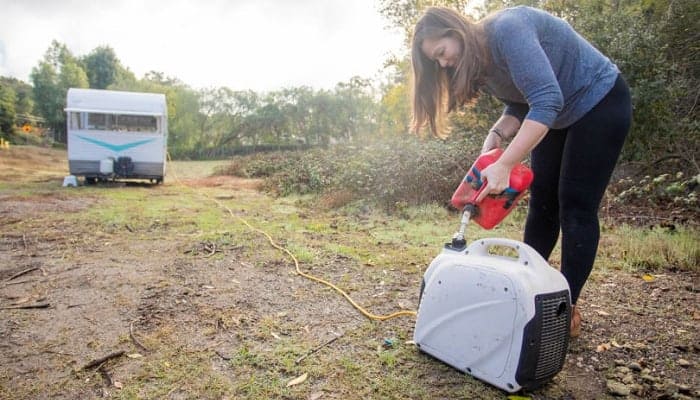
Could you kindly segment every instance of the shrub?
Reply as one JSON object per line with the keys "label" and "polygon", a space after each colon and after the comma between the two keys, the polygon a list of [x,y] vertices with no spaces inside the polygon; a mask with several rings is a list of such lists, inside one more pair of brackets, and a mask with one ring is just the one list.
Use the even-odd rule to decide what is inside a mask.
{"label": "shrub", "polygon": [[682,172],[670,173],[661,173],[657,171],[658,176],[649,175],[639,178],[632,173],[612,182],[608,191],[608,201],[603,208],[603,213],[613,221],[618,223],[622,222],[638,226],[646,226],[651,227],[658,226],[675,229],[676,225],[698,226],[700,219],[700,203],[697,198],[700,190],[700,174],[688,177]]}
{"label": "shrub", "polygon": [[336,203],[332,199],[337,196],[339,204],[355,199],[362,199],[379,205],[388,210],[392,209],[398,204],[415,205],[433,202],[447,204],[454,190],[480,151],[474,142],[463,137],[445,141],[429,139],[423,140],[409,136],[381,140],[369,146],[338,145],[325,149],[318,148],[303,152],[287,152],[248,156],[235,158],[230,167],[225,169],[224,173],[247,177],[266,177],[266,189],[279,195],[319,193],[331,203]]}
{"label": "shrub", "polygon": [[700,174],[687,179],[681,171],[673,175],[666,173],[653,177],[648,175],[637,181],[630,177],[624,178],[619,181],[616,186],[620,191],[614,196],[614,202],[622,204],[635,204],[645,206],[649,206],[657,209],[663,207],[676,207],[682,209],[687,212],[698,212],[700,205],[698,201],[698,191],[700,184]]}

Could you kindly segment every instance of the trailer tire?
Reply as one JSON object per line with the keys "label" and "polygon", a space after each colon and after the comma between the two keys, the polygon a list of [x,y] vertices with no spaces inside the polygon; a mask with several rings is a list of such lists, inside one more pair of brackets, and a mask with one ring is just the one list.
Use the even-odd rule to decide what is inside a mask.
{"label": "trailer tire", "polygon": [[85,177],[85,184],[88,185],[93,185],[97,183],[97,178],[95,177]]}

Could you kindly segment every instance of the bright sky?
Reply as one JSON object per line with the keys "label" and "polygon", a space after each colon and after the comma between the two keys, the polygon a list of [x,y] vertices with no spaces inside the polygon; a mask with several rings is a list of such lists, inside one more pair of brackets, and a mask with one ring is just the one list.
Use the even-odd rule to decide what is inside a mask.
{"label": "bright sky", "polygon": [[108,45],[113,48],[120,61],[140,78],[148,71],[155,70],[177,78],[195,88],[226,86],[236,90],[270,91],[286,87],[308,86],[328,89],[356,75],[367,78],[376,78],[384,62],[392,54],[403,54],[402,32],[388,29],[388,22],[380,16],[378,0],[0,0],[0,76],[11,76],[29,83],[30,70],[37,65],[54,39],[66,45],[75,56],[84,56],[98,46]]}

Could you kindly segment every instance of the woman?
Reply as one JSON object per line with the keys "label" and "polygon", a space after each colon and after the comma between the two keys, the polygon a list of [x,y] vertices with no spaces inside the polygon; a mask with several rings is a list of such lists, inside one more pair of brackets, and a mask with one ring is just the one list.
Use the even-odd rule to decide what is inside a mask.
{"label": "woman", "polygon": [[593,266],[599,239],[598,209],[629,129],[631,118],[631,104],[629,90],[616,66],[562,20],[538,9],[521,6],[500,11],[477,23],[471,22],[453,10],[435,7],[427,9],[416,25],[412,45],[412,60],[414,75],[413,123],[416,132],[427,125],[434,135],[441,136],[440,122],[447,113],[473,100],[481,91],[495,96],[505,104],[505,109],[484,140],[482,151],[486,152],[511,140],[500,159],[482,171],[487,186],[476,202],[489,194],[498,194],[508,186],[510,170],[530,153],[534,175],[524,236],[524,241],[548,259],[561,232],[561,271],[569,283],[573,306],[570,332],[573,337],[580,335],[581,315],[576,303]]}

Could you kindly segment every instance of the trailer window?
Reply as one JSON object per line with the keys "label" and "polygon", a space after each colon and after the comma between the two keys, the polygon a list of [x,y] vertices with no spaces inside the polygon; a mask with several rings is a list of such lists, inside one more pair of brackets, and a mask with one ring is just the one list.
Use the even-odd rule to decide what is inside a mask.
{"label": "trailer window", "polygon": [[157,119],[153,116],[131,115],[116,115],[116,120],[113,129],[118,131],[141,132],[157,132]]}
{"label": "trailer window", "polygon": [[104,130],[126,132],[158,132],[157,118],[155,116],[139,115],[107,114],[95,113],[88,113],[88,129],[97,130]]}
{"label": "trailer window", "polygon": [[79,130],[84,128],[83,124],[82,123],[82,119],[80,118],[81,114],[76,112],[70,112],[70,128],[74,130]]}
{"label": "trailer window", "polygon": [[111,115],[106,114],[88,113],[88,129],[99,130],[111,130],[111,121],[108,121],[108,119],[111,120]]}

